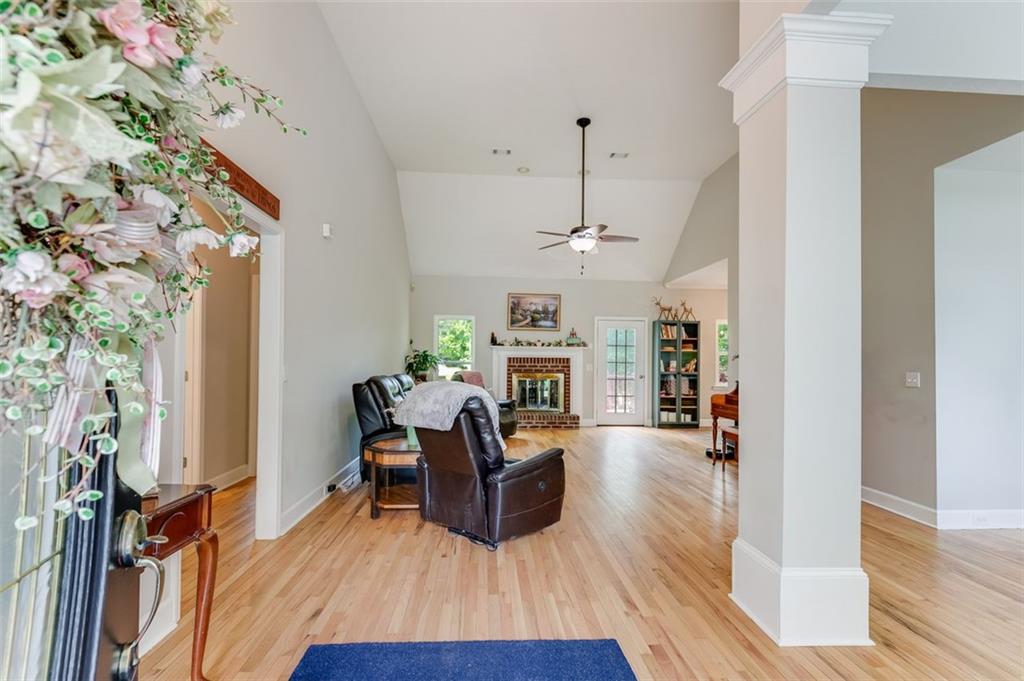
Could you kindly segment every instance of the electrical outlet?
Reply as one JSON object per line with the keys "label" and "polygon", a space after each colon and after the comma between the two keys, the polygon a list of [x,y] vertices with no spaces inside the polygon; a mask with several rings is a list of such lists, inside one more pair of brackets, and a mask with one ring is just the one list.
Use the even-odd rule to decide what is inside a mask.
{"label": "electrical outlet", "polygon": [[321,234],[324,239],[328,239],[332,238],[333,234],[333,226],[329,223],[323,223],[322,226]]}
{"label": "electrical outlet", "polygon": [[921,388],[921,376],[920,372],[914,371],[909,371],[905,373],[905,387],[910,388]]}
{"label": "electrical outlet", "polygon": [[337,487],[337,485],[332,483],[333,484],[328,484],[326,487],[325,496],[332,493],[336,491]]}

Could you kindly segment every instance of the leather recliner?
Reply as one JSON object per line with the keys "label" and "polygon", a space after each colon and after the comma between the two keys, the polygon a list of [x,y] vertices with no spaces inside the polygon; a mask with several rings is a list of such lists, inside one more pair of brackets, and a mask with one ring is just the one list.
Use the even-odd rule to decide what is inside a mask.
{"label": "leather recliner", "polygon": [[[516,399],[496,400],[499,411],[499,430],[503,438],[513,437],[517,431],[518,420]],[[452,376],[452,380],[468,383],[486,389],[481,372],[473,371],[459,371]]]}
{"label": "leather recliner", "polygon": [[416,428],[422,454],[416,459],[421,518],[446,526],[452,531],[495,549],[499,542],[540,530],[559,521],[564,497],[565,477],[562,448],[553,448],[522,461],[506,460],[494,432],[489,412],[480,397],[468,398],[449,431]]}
{"label": "leather recliner", "polygon": [[[406,374],[372,376],[363,383],[355,383],[352,387],[354,404],[361,432],[360,447],[360,456],[367,445],[379,440],[406,435],[405,427],[394,423],[393,416],[388,410],[396,408],[414,386],[413,378]],[[361,474],[364,481],[369,479],[369,464],[363,459],[361,466]]]}

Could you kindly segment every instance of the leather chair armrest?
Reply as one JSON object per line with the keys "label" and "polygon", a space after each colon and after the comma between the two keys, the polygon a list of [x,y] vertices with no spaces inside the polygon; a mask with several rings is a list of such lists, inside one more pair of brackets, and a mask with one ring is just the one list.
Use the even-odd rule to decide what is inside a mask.
{"label": "leather chair armrest", "polygon": [[529,474],[548,465],[553,461],[561,458],[565,451],[561,448],[551,448],[533,457],[513,463],[507,463],[502,467],[491,472],[486,479],[489,484],[498,484],[507,482]]}
{"label": "leather chair armrest", "polygon": [[516,400],[513,399],[509,400],[496,400],[497,405],[499,409],[510,409],[514,411],[517,407]]}

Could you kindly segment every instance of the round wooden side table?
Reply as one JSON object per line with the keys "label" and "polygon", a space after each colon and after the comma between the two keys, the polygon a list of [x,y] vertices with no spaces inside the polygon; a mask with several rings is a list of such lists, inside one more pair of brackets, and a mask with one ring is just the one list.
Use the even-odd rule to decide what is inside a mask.
{"label": "round wooden side table", "polygon": [[380,485],[381,473],[389,470],[415,468],[417,458],[421,452],[418,446],[410,445],[406,437],[396,437],[374,442],[366,446],[363,453],[364,460],[370,463],[371,475],[369,490],[371,518],[378,519],[382,510],[413,510],[419,508],[418,489],[416,484]]}

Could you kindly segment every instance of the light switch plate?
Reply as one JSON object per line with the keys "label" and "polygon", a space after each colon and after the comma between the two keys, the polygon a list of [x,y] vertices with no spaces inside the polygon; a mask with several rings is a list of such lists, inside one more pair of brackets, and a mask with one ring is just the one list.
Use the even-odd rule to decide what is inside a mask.
{"label": "light switch plate", "polygon": [[330,239],[333,235],[333,226],[329,223],[322,223],[322,237],[325,239]]}
{"label": "light switch plate", "polygon": [[920,372],[914,371],[909,371],[905,373],[905,387],[910,388],[921,388],[921,377]]}

